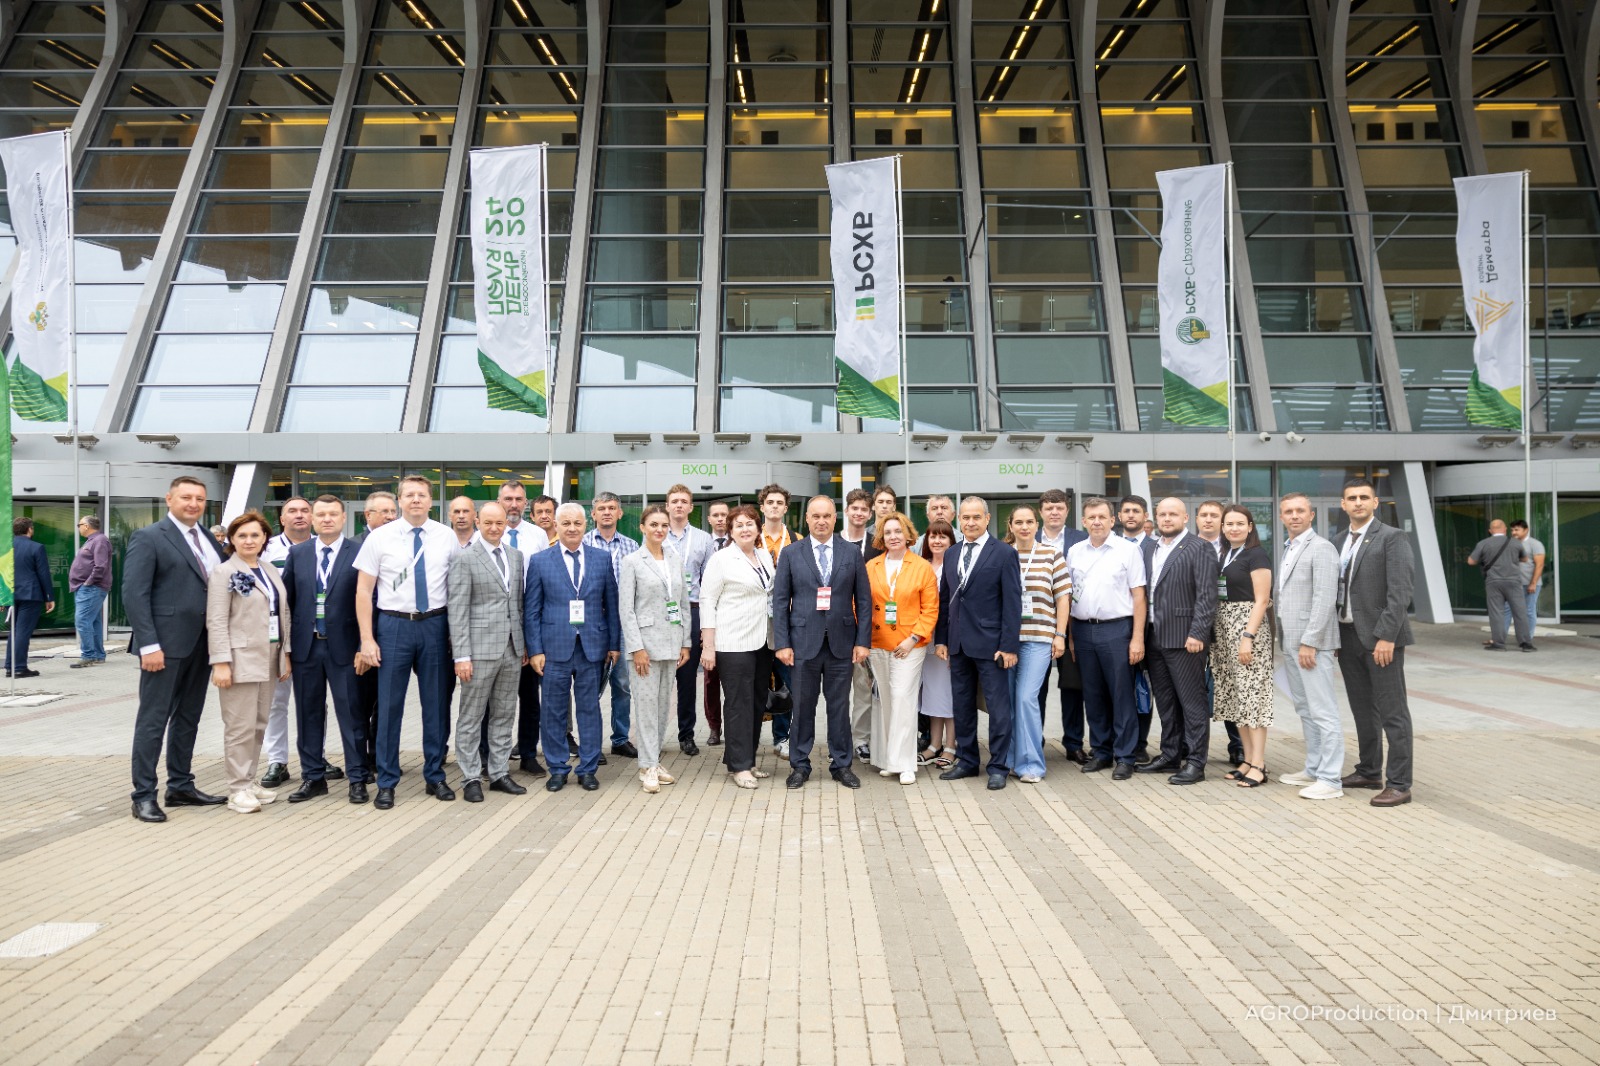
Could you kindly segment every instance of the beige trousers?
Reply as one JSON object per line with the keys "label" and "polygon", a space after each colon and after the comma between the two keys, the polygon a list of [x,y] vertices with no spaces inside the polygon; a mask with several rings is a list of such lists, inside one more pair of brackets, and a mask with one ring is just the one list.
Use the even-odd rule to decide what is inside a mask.
{"label": "beige trousers", "polygon": [[273,699],[274,682],[235,683],[229,689],[219,689],[223,728],[224,752],[230,794],[248,790],[254,781]]}

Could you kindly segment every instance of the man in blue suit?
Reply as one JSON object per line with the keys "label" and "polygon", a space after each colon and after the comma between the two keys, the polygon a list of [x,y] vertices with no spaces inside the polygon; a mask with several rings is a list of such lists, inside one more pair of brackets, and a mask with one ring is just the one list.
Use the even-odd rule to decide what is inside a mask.
{"label": "man in blue suit", "polygon": [[984,499],[972,495],[963,500],[957,516],[963,538],[946,553],[940,592],[940,612],[935,632],[936,655],[950,663],[952,698],[957,747],[957,764],[939,776],[946,781],[979,775],[977,732],[977,694],[981,685],[989,716],[988,789],[996,790],[1005,788],[1012,726],[1012,708],[1007,671],[1015,667],[1020,650],[1021,603],[1022,589],[1019,558],[1014,548],[988,535],[990,513]]}
{"label": "man in blue suit", "polygon": [[24,516],[13,521],[14,547],[14,610],[6,666],[6,675],[21,678],[38,677],[40,672],[27,668],[31,637],[42,615],[54,610],[54,588],[45,549],[33,540],[34,521]]}
{"label": "man in blue suit", "polygon": [[366,737],[361,715],[354,662],[360,647],[360,630],[355,614],[355,591],[360,577],[353,567],[361,543],[344,537],[345,509],[339,497],[323,494],[311,506],[311,523],[315,536],[289,549],[283,576],[291,619],[290,655],[296,716],[296,733],[302,783],[287,799],[291,804],[328,794],[325,748],[328,692],[331,688],[335,713],[344,749],[351,803],[364,804],[368,801],[367,782],[372,772],[365,759]]}
{"label": "man in blue suit", "polygon": [[599,787],[595,774],[601,755],[602,731],[599,698],[602,663],[615,664],[620,657],[621,637],[616,579],[608,552],[582,544],[588,518],[580,504],[568,503],[558,508],[555,518],[557,541],[554,549],[541,552],[529,559],[524,594],[524,641],[532,666],[541,675],[542,735],[550,776],[545,788],[554,793],[564,788],[570,767],[565,710],[570,697],[575,703],[579,742],[578,780],[583,789],[593,791]]}
{"label": "man in blue suit", "polygon": [[811,535],[780,553],[773,587],[774,635],[777,660],[792,668],[795,687],[788,788],[801,788],[811,773],[810,754],[815,738],[815,712],[820,690],[826,701],[831,776],[847,788],[861,787],[852,770],[852,732],[850,707],[852,666],[868,661],[872,612],[871,592],[862,554],[854,544],[833,535],[837,514],[832,499],[818,494],[807,503],[806,521]]}

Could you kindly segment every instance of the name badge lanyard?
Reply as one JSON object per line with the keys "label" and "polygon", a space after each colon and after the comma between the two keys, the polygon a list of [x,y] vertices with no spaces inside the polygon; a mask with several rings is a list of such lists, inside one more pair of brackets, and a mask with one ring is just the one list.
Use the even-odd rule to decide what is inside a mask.
{"label": "name badge lanyard", "polygon": [[573,586],[574,598],[569,601],[569,623],[575,626],[585,625],[585,602],[581,597],[581,588],[585,571],[585,555],[581,546],[575,560],[576,578],[568,567],[566,558],[562,560],[563,568]]}
{"label": "name badge lanyard", "polygon": [[764,566],[758,562],[752,563],[746,558],[747,563],[756,574],[760,588],[767,594],[767,613],[769,618],[774,617],[774,607],[772,602],[768,583],[771,576],[767,572]]}
{"label": "name badge lanyard", "polygon": [[672,598],[670,562],[663,551],[663,558],[658,562],[652,558],[650,561],[652,570],[662,581],[666,591],[667,599],[665,604],[667,621],[673,625],[681,625],[681,607],[677,600]]}
{"label": "name badge lanyard", "polygon": [[1219,573],[1218,582],[1218,599],[1224,601],[1228,600],[1226,571],[1244,550],[1242,547],[1230,549]]}
{"label": "name badge lanyard", "polygon": [[269,642],[274,643],[278,642],[280,630],[277,590],[270,579],[266,577],[264,572],[259,574],[252,572],[252,579],[261,587],[268,602],[269,610]]}
{"label": "name badge lanyard", "polygon": [[892,568],[886,558],[885,563],[885,571],[888,589],[888,597],[884,610],[886,624],[892,627],[897,627],[898,615],[896,592],[898,579],[904,571],[904,562]]}
{"label": "name badge lanyard", "polygon": [[[331,551],[319,561],[317,572],[316,605],[315,619],[320,620],[325,620],[327,595],[334,555]],[[318,545],[319,552],[328,546]]]}
{"label": "name badge lanyard", "polygon": [[426,533],[420,547],[407,564],[400,572],[392,584],[392,589],[396,590],[412,575],[417,561],[423,557],[426,549]]}
{"label": "name badge lanyard", "polygon": [[[1036,541],[1029,553],[1023,567],[1023,575],[1024,593],[1022,607],[1022,617],[1026,620],[1031,620],[1035,618],[1047,618],[1047,612],[1040,613],[1031,609],[1036,606],[1048,606],[1049,600],[1042,604],[1036,604],[1033,596],[1027,593],[1026,586],[1027,575],[1032,572],[1039,553],[1040,544]],[[1046,573],[1047,586],[1053,583],[1053,574]]]}

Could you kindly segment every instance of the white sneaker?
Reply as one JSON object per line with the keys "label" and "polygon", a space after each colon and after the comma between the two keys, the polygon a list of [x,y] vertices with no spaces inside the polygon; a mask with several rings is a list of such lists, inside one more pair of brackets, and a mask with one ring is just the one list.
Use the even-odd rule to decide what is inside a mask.
{"label": "white sneaker", "polygon": [[916,780],[916,773],[911,771],[901,772],[899,776],[900,783],[903,785],[909,785],[914,784]]}
{"label": "white sneaker", "polygon": [[277,795],[276,791],[264,789],[258,784],[252,784],[250,790],[251,793],[259,803],[263,805],[272,803],[276,799]]}
{"label": "white sneaker", "polygon": [[1331,786],[1321,781],[1317,781],[1311,785],[1300,790],[1299,795],[1303,798],[1311,800],[1329,800],[1341,798],[1344,794],[1342,788]]}
{"label": "white sneaker", "polygon": [[658,783],[664,785],[670,785],[675,782],[675,778],[666,771],[665,769],[658,765],[654,770]]}
{"label": "white sneaker", "polygon": [[788,741],[784,740],[777,743],[774,747],[775,754],[780,758],[788,759],[790,752],[790,746]]}
{"label": "white sneaker", "polygon": [[1317,778],[1301,771],[1292,773],[1280,775],[1278,779],[1280,783],[1297,786],[1308,786],[1317,783]]}
{"label": "white sneaker", "polygon": [[882,777],[890,777],[895,775],[895,771],[884,769],[879,771],[879,775]]}
{"label": "white sneaker", "polygon": [[659,782],[657,772],[653,767],[639,772],[643,791],[653,794],[659,792]]}
{"label": "white sneaker", "polygon": [[250,791],[242,791],[231,794],[227,805],[229,809],[239,813],[251,813],[260,812],[261,804]]}
{"label": "white sneaker", "polygon": [[1023,783],[1035,784],[1042,782],[1042,776],[1034,774],[1022,774],[1017,778]]}

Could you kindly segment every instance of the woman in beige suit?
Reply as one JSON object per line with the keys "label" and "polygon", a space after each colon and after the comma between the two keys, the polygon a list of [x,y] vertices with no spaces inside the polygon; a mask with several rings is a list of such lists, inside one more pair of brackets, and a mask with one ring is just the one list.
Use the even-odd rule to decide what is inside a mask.
{"label": "woman in beige suit", "polygon": [[290,665],[285,651],[289,641],[289,614],[285,602],[285,589],[274,566],[262,563],[259,556],[271,533],[266,519],[257,512],[247,512],[231,522],[226,533],[235,553],[213,570],[209,578],[206,615],[213,683],[219,690],[224,731],[224,755],[229,778],[229,808],[239,813],[254,813],[277,796],[255,784],[256,771],[276,682],[289,677]]}

